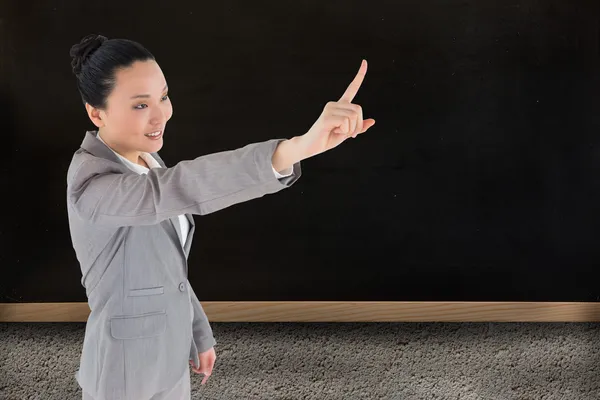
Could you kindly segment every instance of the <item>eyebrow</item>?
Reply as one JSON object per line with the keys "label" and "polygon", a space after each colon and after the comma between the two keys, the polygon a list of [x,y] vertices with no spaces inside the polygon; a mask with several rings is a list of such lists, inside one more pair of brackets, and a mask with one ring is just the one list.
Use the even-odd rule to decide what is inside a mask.
{"label": "eyebrow", "polygon": [[[140,94],[138,95],[132,96],[131,99],[144,98],[149,98],[152,96],[148,94]],[[168,90],[168,85],[165,85],[163,92],[167,90]]]}

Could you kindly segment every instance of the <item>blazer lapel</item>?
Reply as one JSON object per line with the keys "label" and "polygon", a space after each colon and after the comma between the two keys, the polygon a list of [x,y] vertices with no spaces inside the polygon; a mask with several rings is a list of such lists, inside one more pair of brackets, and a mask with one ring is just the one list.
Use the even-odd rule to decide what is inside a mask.
{"label": "blazer lapel", "polygon": [[[183,249],[186,259],[189,255],[193,236],[195,229],[195,222],[191,214],[184,214],[189,223],[189,229],[187,237]],[[170,219],[177,233],[177,235],[180,241],[179,244],[181,243],[182,234],[179,219],[179,217],[174,217]],[[166,168],[166,165],[158,153],[150,153],[157,161],[161,167]]]}
{"label": "blazer lapel", "polygon": [[192,239],[195,229],[195,222],[193,216],[190,214],[185,214],[186,217],[189,223],[189,229],[185,244],[184,250],[186,257],[188,257],[190,252]]}
{"label": "blazer lapel", "polygon": [[173,218],[169,218],[175,230],[176,231],[180,246],[181,246],[182,234],[180,223],[178,217],[171,217]]}
{"label": "blazer lapel", "polygon": [[181,250],[183,254],[183,249],[181,245],[180,237],[181,237],[180,229],[178,225],[178,221],[174,221],[172,217],[168,219],[161,222],[161,223],[167,232],[169,236],[177,248]]}

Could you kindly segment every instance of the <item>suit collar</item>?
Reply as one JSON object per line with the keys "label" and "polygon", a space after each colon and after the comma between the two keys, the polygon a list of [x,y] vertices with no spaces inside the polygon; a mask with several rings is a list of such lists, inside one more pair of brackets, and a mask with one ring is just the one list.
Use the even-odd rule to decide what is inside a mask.
{"label": "suit collar", "polygon": [[121,160],[117,156],[116,154],[96,137],[97,131],[87,131],[83,141],[80,147],[96,157],[107,159],[118,163],[122,164]]}
{"label": "suit collar", "polygon": [[158,153],[150,153],[157,161],[162,168],[166,168],[166,166],[164,162],[160,156],[159,157]]}
{"label": "suit collar", "polygon": [[[102,158],[116,162],[120,164],[125,165],[114,152],[97,137],[98,131],[87,131],[82,143],[80,147],[93,155],[97,157]],[[162,168],[166,168],[165,164],[161,157],[156,153],[150,153],[158,162]]]}

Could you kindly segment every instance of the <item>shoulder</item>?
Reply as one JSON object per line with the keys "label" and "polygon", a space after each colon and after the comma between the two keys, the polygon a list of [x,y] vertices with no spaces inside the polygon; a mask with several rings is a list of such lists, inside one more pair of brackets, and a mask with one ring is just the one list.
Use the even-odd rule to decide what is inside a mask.
{"label": "shoulder", "polygon": [[95,175],[110,173],[123,173],[127,171],[122,164],[103,158],[95,156],[84,149],[80,148],[74,153],[67,172],[67,184],[70,185],[76,184],[86,180]]}

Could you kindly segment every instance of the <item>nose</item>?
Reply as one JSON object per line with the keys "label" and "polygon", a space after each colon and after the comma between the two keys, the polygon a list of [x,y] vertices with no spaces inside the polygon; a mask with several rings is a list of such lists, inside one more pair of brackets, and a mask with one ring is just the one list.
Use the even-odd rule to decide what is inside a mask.
{"label": "nose", "polygon": [[165,122],[165,114],[163,110],[159,107],[157,107],[151,116],[150,121],[151,125],[159,128],[163,126]]}

